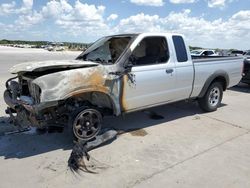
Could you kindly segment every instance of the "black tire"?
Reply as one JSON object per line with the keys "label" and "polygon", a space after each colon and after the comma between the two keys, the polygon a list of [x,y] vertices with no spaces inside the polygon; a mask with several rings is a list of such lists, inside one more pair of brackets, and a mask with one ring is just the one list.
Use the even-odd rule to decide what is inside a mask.
{"label": "black tire", "polygon": [[223,88],[222,83],[218,82],[215,82],[210,85],[205,94],[203,97],[198,99],[198,102],[201,109],[206,112],[212,112],[217,110],[217,109],[221,104],[221,103],[223,96]]}
{"label": "black tire", "polygon": [[[71,135],[73,135],[73,139],[76,141],[78,140],[82,141],[86,141],[91,139],[93,138],[100,132],[102,124],[102,116],[101,112],[97,109],[93,107],[84,107],[77,109],[72,115],[72,119],[71,119],[69,127],[71,132]],[[86,133],[86,136],[84,136],[84,133]]]}

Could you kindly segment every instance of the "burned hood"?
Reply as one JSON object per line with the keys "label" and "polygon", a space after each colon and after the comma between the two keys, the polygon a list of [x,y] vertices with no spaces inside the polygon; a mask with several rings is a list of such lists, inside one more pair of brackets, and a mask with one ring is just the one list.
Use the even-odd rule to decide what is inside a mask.
{"label": "burned hood", "polygon": [[37,72],[49,70],[53,69],[78,68],[90,67],[94,66],[98,66],[100,64],[94,62],[77,60],[51,60],[49,61],[40,61],[30,62],[19,64],[14,66],[10,69],[10,73],[15,74],[25,72]]}

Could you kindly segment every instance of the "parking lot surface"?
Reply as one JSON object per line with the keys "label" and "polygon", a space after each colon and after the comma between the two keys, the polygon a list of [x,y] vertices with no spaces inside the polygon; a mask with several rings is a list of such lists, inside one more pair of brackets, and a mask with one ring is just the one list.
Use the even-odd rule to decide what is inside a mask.
{"label": "parking lot surface", "polygon": [[[149,118],[147,113],[143,112],[130,113],[122,117],[108,117],[104,119],[104,126],[126,131],[111,143],[91,151],[91,158],[89,163],[97,174],[84,173],[74,174],[67,168],[67,162],[73,146],[72,141],[66,133],[52,133],[38,134],[33,128],[31,131],[19,134],[5,135],[5,133],[14,130],[13,126],[9,125],[5,111],[6,106],[1,96],[0,101],[0,186],[5,188],[12,187],[63,187],[107,187],[111,188],[128,187],[168,187],[217,188],[250,188],[250,182],[250,95],[250,89],[248,85],[241,84],[224,92],[223,105],[214,113],[203,113],[195,102],[180,102],[150,109],[152,111],[164,117],[164,119],[156,120]],[[15,64],[28,61],[55,59],[73,59],[81,52],[48,52],[44,50],[20,49],[0,47],[0,95],[2,96],[5,88],[4,83],[11,76],[7,70]]]}

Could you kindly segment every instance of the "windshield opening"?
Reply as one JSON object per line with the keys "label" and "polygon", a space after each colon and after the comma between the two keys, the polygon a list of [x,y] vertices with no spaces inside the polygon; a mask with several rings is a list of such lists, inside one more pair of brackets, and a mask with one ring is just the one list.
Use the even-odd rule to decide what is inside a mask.
{"label": "windshield opening", "polygon": [[97,41],[92,45],[84,52],[79,56],[76,59],[78,60],[91,61],[103,64],[114,64],[124,51],[130,42],[133,37],[131,36],[112,36],[110,37],[104,37]]}

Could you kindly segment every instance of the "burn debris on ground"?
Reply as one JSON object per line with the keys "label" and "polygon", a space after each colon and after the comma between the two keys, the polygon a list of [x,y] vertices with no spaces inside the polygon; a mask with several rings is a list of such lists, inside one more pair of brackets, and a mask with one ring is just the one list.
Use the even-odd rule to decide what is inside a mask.
{"label": "burn debris on ground", "polygon": [[78,170],[81,170],[85,172],[92,173],[97,173],[87,168],[85,162],[85,157],[89,162],[90,156],[88,153],[89,151],[102,145],[106,144],[111,141],[115,139],[118,133],[117,131],[113,130],[105,130],[104,132],[96,136],[95,138],[88,141],[80,141],[76,142],[72,150],[70,157],[68,161],[68,165],[71,171],[76,172],[78,172]]}

